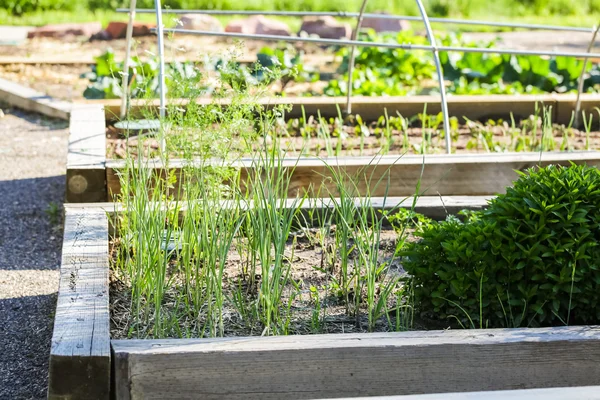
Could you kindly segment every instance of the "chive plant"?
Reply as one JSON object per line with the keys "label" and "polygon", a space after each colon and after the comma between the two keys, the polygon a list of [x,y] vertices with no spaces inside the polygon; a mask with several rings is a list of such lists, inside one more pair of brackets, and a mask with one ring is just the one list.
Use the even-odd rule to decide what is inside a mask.
{"label": "chive plant", "polygon": [[271,150],[267,149],[256,158],[253,175],[249,177],[249,184],[251,188],[250,205],[247,212],[248,224],[251,230],[253,251],[260,265],[261,277],[258,287],[258,300],[255,306],[256,313],[265,327],[265,333],[270,334],[287,333],[287,319],[281,315],[282,305],[281,303],[286,286],[290,283],[291,265],[288,258],[293,259],[293,253],[290,257],[285,255],[286,247],[297,211],[301,206],[304,199],[296,197],[292,202],[287,203],[289,189],[290,177],[283,172],[283,162],[274,146]]}
{"label": "chive plant", "polygon": [[589,118],[587,117],[585,112],[582,112],[582,118],[585,131],[585,148],[586,150],[590,150],[590,133],[592,128],[593,118],[593,114],[589,114]]}
{"label": "chive plant", "polygon": [[[381,233],[388,216],[397,209],[385,210],[389,185],[389,171],[373,183],[373,175],[361,168],[354,176],[342,169],[328,167],[333,183],[333,190],[329,192],[330,200],[334,207],[334,220],[336,224],[335,242],[339,258],[340,267],[338,283],[347,313],[354,316],[357,326],[361,325],[360,310],[366,306],[367,322],[367,329],[373,332],[377,323],[389,312],[389,302],[399,286],[398,278],[388,276],[388,269],[393,259],[384,262],[380,261]],[[383,211],[377,211],[371,201],[371,196],[368,188],[373,187],[375,191],[379,186],[384,186]],[[358,196],[359,187],[366,183],[367,191],[364,196]]]}

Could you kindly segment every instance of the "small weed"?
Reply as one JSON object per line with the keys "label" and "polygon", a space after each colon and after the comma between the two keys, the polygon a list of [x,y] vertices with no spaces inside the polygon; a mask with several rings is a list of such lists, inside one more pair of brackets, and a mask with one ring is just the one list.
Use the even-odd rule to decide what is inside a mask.
{"label": "small weed", "polygon": [[45,210],[45,213],[51,225],[55,226],[59,225],[62,219],[62,209],[61,204],[60,204],[56,202],[49,202]]}

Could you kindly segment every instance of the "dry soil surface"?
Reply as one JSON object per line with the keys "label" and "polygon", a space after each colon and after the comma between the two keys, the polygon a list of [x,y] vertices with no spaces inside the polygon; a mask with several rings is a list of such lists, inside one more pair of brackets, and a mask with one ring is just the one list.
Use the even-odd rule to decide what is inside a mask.
{"label": "dry soil surface", "polygon": [[58,272],[62,239],[62,203],[64,195],[65,169],[68,132],[66,121],[45,119],[37,115],[9,109],[0,104],[4,116],[0,118],[0,399],[46,399],[48,360],[58,284]]}
{"label": "dry soil surface", "polygon": [[[71,101],[79,101],[83,99],[82,95],[89,82],[82,74],[90,71],[90,64],[94,63],[94,57],[99,56],[109,49],[113,50],[117,61],[123,60],[125,56],[126,41],[122,39],[109,41],[99,41],[89,42],[87,38],[70,36],[61,39],[45,38],[30,39],[18,45],[0,45],[0,76],[60,99]],[[496,45],[501,48],[554,51],[586,52],[592,33],[581,32],[528,31],[467,33],[462,36],[468,41],[487,41],[496,40]],[[165,55],[168,60],[202,61],[206,58],[221,57],[228,53],[234,55],[240,61],[254,62],[259,49],[274,44],[260,41],[245,41],[243,46],[231,40],[185,35],[175,35],[165,40]],[[323,72],[328,72],[334,66],[328,65],[336,59],[333,54],[313,45],[296,45],[306,52],[304,59],[306,64]],[[133,53],[144,59],[152,57],[157,53],[155,36],[135,38]],[[293,96],[311,89],[310,83],[292,85],[286,89],[286,93]],[[594,53],[600,53],[600,41],[594,49]],[[56,64],[40,64],[40,62]],[[317,87],[317,92],[323,90]]]}

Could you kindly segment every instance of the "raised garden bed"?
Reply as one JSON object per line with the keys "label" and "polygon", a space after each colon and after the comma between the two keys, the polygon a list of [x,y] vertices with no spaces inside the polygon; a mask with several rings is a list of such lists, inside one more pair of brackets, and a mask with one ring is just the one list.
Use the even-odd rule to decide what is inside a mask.
{"label": "raised garden bed", "polygon": [[[600,156],[595,152],[494,153],[474,154],[428,155],[424,157],[415,155],[402,155],[402,149],[395,149],[398,154],[373,157],[344,156],[319,159],[315,157],[291,157],[287,162],[288,168],[294,169],[294,179],[290,186],[290,195],[304,190],[310,185],[326,181],[323,174],[327,175],[328,166],[339,167],[351,172],[376,173],[371,181],[377,181],[376,177],[389,172],[392,184],[388,196],[406,196],[414,194],[415,183],[422,178],[421,188],[427,189],[426,195],[458,196],[463,195],[493,195],[501,192],[517,176],[515,170],[521,170],[540,164],[577,162],[597,166]],[[90,108],[78,110],[71,115],[72,122],[67,177],[67,202],[87,202],[112,201],[113,195],[120,192],[118,172],[126,166],[126,161],[106,158],[107,145],[106,128],[102,115],[112,115],[113,109],[90,105]],[[469,115],[468,119],[493,115],[510,121],[511,112],[516,120],[539,112],[539,104],[552,107],[552,122],[567,125],[571,122],[575,99],[572,95],[549,95],[544,97],[532,96],[455,97],[450,104],[452,115]],[[390,116],[401,109],[403,115],[415,115],[423,112],[426,103],[428,112],[436,113],[436,98],[417,99],[410,98],[390,99],[386,102],[375,98],[363,98],[354,104],[354,110],[366,121],[379,119],[384,108]],[[271,105],[281,102],[294,105],[289,114],[289,118],[302,116],[300,105],[304,108],[304,115],[319,115],[335,119],[339,114],[338,106],[343,107],[343,99],[328,99],[305,98],[301,103],[291,99],[275,99]],[[600,103],[595,96],[585,96],[582,110],[587,113],[595,112],[594,107]],[[178,176],[184,165],[189,165],[189,161],[173,159],[169,162],[169,168]],[[147,165],[159,174],[165,174],[163,162],[154,160]],[[585,138],[581,134],[573,148],[585,148]],[[253,168],[250,159],[238,162],[241,169]],[[592,132],[592,146],[597,139],[596,133]],[[375,191],[370,191],[371,195],[382,196]],[[205,104],[212,104],[212,100],[207,100]],[[461,108],[452,109],[453,105]]]}
{"label": "raised garden bed", "polygon": [[574,327],[519,329],[420,331],[388,333],[338,334],[275,337],[235,337],[208,339],[109,340],[109,222],[116,206],[66,205],[65,233],[60,288],[50,362],[49,398],[106,399],[111,391],[117,399],[154,397],[185,398],[203,393],[210,398],[285,398],[297,399],[369,396],[597,385],[600,373],[600,329],[593,327]]}

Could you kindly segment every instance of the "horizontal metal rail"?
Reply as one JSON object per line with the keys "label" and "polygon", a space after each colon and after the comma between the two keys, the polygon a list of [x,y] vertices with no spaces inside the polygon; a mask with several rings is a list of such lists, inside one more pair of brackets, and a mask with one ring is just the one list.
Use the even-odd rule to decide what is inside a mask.
{"label": "horizontal metal rail", "polygon": [[583,58],[600,58],[600,53],[574,52],[538,51],[512,49],[469,47],[419,45],[395,43],[371,42],[355,40],[345,40],[327,39],[307,37],[284,36],[260,34],[249,34],[226,32],[218,32],[180,29],[164,29],[164,33],[175,33],[219,37],[224,37],[270,41],[300,42],[309,43],[348,46],[388,48],[394,49],[413,50],[454,52],[475,53],[520,55],[535,56],[568,57]]}
{"label": "horizontal metal rail", "polygon": [[[164,9],[163,12],[170,14],[195,14],[218,15],[257,15],[298,17],[313,16],[330,16],[344,18],[356,18],[359,14],[355,12],[322,12],[300,11],[257,11],[251,10],[247,11],[237,10],[182,10]],[[595,30],[592,26],[587,28],[581,27],[563,26],[498,22],[477,20],[470,20],[443,18],[429,18],[430,22],[463,25],[490,26],[508,28],[562,31],[579,32],[586,32],[591,33]],[[365,13],[362,19],[381,19],[400,20],[417,21],[422,22],[422,18],[417,16],[396,15],[371,13]],[[155,9],[137,9],[135,13],[154,13]],[[130,9],[124,8],[120,8],[115,11],[122,13],[128,13]]]}

